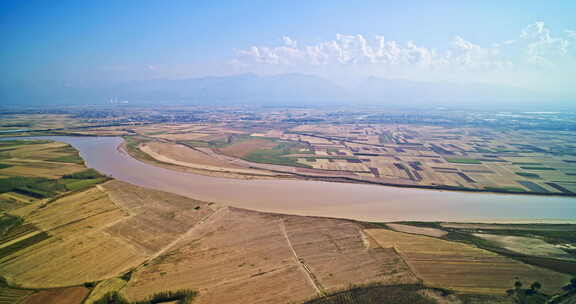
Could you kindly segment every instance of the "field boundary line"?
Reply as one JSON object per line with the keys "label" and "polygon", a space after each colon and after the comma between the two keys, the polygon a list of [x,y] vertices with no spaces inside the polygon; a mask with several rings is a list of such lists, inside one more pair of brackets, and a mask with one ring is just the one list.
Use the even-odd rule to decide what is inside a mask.
{"label": "field boundary line", "polygon": [[285,227],[284,219],[280,219],[279,224],[280,228],[287,242],[287,244],[295,260],[298,264],[303,272],[304,272],[310,283],[316,291],[318,295],[325,295],[324,289],[318,281],[318,280],[309,267],[302,258],[298,256],[290,240]]}
{"label": "field boundary line", "polygon": [[[132,217],[136,214],[127,208],[125,207],[124,207],[118,202],[114,199],[112,194],[109,192],[113,192],[106,189],[106,188],[102,186],[104,184],[99,184],[95,186],[102,192],[105,193],[105,194],[116,207],[127,214],[127,217]],[[108,181],[110,182],[114,181],[112,180],[113,181]],[[105,184],[109,182],[104,183]]]}
{"label": "field boundary line", "polygon": [[420,283],[424,283],[422,278],[419,277],[413,267],[402,254],[397,243],[395,243],[392,248],[394,251],[400,258],[407,267],[410,272]]}
{"label": "field boundary line", "polygon": [[142,265],[153,260],[157,258],[171,249],[179,242],[184,239],[190,236],[195,229],[200,225],[204,223],[205,221],[214,216],[218,213],[223,210],[228,209],[227,207],[223,207],[211,213],[203,218],[196,224],[185,232],[179,236],[167,245],[165,246],[154,254],[149,257]]}

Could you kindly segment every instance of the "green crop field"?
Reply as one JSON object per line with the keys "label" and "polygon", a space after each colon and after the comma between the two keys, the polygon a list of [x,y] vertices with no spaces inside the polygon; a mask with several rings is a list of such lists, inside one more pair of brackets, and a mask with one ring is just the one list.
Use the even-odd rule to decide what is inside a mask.
{"label": "green crop field", "polygon": [[73,154],[75,155],[68,155],[50,159],[50,161],[58,162],[71,163],[79,164],[83,164],[83,161],[78,154]]}
{"label": "green crop field", "polygon": [[478,160],[474,159],[466,158],[445,158],[446,160],[447,161],[451,163],[466,164],[481,164],[482,162]]}
{"label": "green crop field", "polygon": [[556,170],[555,168],[545,167],[537,167],[521,166],[520,168],[527,170],[534,170],[547,171],[551,171]]}
{"label": "green crop field", "polygon": [[484,189],[491,191],[496,191],[515,192],[526,192],[526,190],[522,188],[518,187],[506,186],[498,187],[494,187],[488,186]]}
{"label": "green crop field", "polygon": [[280,142],[271,149],[262,149],[254,151],[243,157],[246,160],[254,162],[279,165],[294,166],[298,167],[311,168],[310,166],[303,164],[297,162],[297,159],[284,156],[291,154],[307,154],[312,153],[307,151],[305,152],[300,151],[301,148],[303,148],[300,144],[287,142]]}
{"label": "green crop field", "polygon": [[94,179],[72,180],[64,180],[65,185],[68,190],[72,191],[76,191],[88,188],[89,187],[103,182],[107,180],[106,178],[94,178]]}
{"label": "green crop field", "polygon": [[540,178],[540,176],[538,174],[525,172],[515,172],[515,174],[521,176],[531,178]]}

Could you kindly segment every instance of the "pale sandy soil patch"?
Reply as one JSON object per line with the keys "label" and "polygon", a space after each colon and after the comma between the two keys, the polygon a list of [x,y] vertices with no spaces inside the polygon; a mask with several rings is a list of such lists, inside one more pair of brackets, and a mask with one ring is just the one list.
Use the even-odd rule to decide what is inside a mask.
{"label": "pale sandy soil patch", "polygon": [[210,156],[206,153],[178,144],[155,142],[149,142],[139,147],[144,152],[162,161],[175,161],[183,164],[190,165],[205,166],[211,168],[219,168],[223,167],[232,168],[238,168],[238,167]]}
{"label": "pale sandy soil patch", "polygon": [[228,161],[216,158],[216,154],[203,152],[202,150],[196,150],[182,145],[165,143],[152,142],[139,146],[140,150],[156,160],[161,162],[192,169],[207,171],[206,174],[210,173],[219,174],[237,174],[230,177],[241,177],[241,173],[247,176],[253,175],[260,176],[274,176],[279,174],[260,170],[244,168],[240,166],[235,165]]}
{"label": "pale sandy soil patch", "polygon": [[539,239],[527,237],[513,236],[476,233],[473,235],[495,243],[504,248],[516,252],[528,255],[553,258],[574,260],[573,256],[551,244]]}
{"label": "pale sandy soil patch", "polygon": [[386,225],[394,230],[401,232],[416,234],[424,235],[434,237],[441,237],[449,233],[445,231],[440,229],[424,227],[420,227],[408,225],[389,223],[391,224],[386,224]]}
{"label": "pale sandy soil patch", "polygon": [[519,262],[488,251],[460,243],[452,242],[430,237],[403,233],[382,229],[369,229],[364,230],[377,241],[383,248],[395,248],[427,286],[447,288],[466,293],[493,294],[503,294],[506,290],[511,288],[516,277],[528,282],[537,281],[542,283],[544,292],[554,293],[569,281],[570,276]]}

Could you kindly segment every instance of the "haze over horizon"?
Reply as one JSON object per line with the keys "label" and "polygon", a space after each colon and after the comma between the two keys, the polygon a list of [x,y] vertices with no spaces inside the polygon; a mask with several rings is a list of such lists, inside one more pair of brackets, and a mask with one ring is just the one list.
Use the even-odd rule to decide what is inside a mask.
{"label": "haze over horizon", "polygon": [[405,3],[383,3],[375,0],[358,3],[334,3],[326,1],[279,3],[260,1],[236,1],[232,3],[200,1],[173,1],[166,3],[147,1],[103,1],[96,3],[26,1],[0,4],[0,33],[3,37],[0,59],[3,76],[0,80],[0,104],[69,104],[103,103],[114,97],[133,101],[221,102],[253,102],[259,104],[350,102],[376,104],[449,105],[493,106],[507,104],[513,107],[527,106],[542,110],[574,107],[576,96],[574,81],[576,66],[576,3],[572,1],[545,3],[526,1],[441,4],[421,1]]}

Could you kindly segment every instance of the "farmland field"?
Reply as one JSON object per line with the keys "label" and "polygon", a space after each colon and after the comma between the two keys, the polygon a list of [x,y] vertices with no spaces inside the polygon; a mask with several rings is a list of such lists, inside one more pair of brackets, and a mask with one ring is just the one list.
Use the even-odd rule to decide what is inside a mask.
{"label": "farmland field", "polygon": [[80,304],[89,293],[89,289],[83,287],[79,287],[59,288],[44,290],[40,291],[25,299],[24,304],[56,304],[65,303],[76,304]]}
{"label": "farmland field", "polygon": [[540,281],[547,292],[555,292],[569,280],[569,276],[544,269],[530,266],[485,250],[468,245],[429,237],[402,233],[381,229],[367,229],[366,232],[372,237],[384,248],[395,248],[427,286],[442,287],[469,293],[502,294],[513,285],[514,278],[518,277],[528,281]]}
{"label": "farmland field", "polygon": [[[154,145],[181,144],[193,148],[186,152],[179,148],[178,158],[187,159],[186,164],[172,163],[176,166],[193,167],[198,170],[212,171],[225,170],[233,159],[239,160],[233,164],[248,169],[259,168],[259,164],[267,164],[275,167],[261,167],[296,178],[307,178],[344,177],[349,181],[441,189],[561,195],[576,195],[573,184],[576,170],[576,161],[572,152],[556,153],[556,141],[569,142],[574,139],[572,134],[558,131],[550,141],[542,140],[542,135],[537,132],[498,130],[479,128],[454,129],[438,126],[371,124],[326,124],[292,125],[279,128],[263,123],[262,127],[251,129],[234,125],[213,125],[199,124],[179,125],[174,127],[158,125],[153,135],[144,131],[152,127],[134,128],[134,132],[140,134],[153,143],[147,145],[147,151]],[[156,149],[154,158],[161,160],[163,156],[174,159],[174,151]],[[213,156],[211,161],[198,154],[198,150],[202,150]],[[225,163],[213,161],[219,157],[229,160]],[[381,143],[382,135],[388,139]],[[206,162],[210,162],[211,166],[206,168]]]}
{"label": "farmland field", "polygon": [[[505,303],[504,292],[512,287],[516,277],[526,282],[540,281],[544,293],[554,294],[569,281],[575,253],[572,225],[508,225],[410,222],[372,223],[342,219],[291,215],[253,211],[143,188],[109,178],[86,166],[79,153],[68,145],[50,141],[10,141],[0,142],[0,207],[4,208],[0,221],[0,274],[7,285],[2,287],[0,300],[27,303],[93,303],[110,294],[133,301],[186,293],[198,303],[326,303],[407,295],[412,303],[461,303],[470,298],[473,303]],[[513,192],[570,195],[574,188],[575,160],[565,147],[561,154],[553,144],[529,144],[532,135],[518,129],[504,135],[477,128],[455,129],[437,126],[369,124],[311,124],[203,123],[133,125],[76,130],[84,135],[127,134],[123,148],[132,156],[157,166],[187,172],[247,179],[296,178],[377,183],[442,189]],[[280,198],[280,193],[263,187],[260,195],[272,207]],[[187,186],[195,192],[206,184],[190,182]],[[221,191],[233,191],[236,182],[253,182],[226,180],[230,186]],[[570,138],[571,134],[558,132],[555,140]],[[361,199],[355,197],[348,202],[355,208]],[[507,141],[503,138],[522,138],[523,143]]]}
{"label": "farmland field", "polygon": [[426,227],[422,227],[392,223],[388,223],[390,224],[385,224],[390,228],[391,228],[396,231],[408,233],[426,235],[426,236],[439,237],[445,236],[448,232],[445,231],[440,229]]}
{"label": "farmland field", "polygon": [[533,238],[517,236],[497,235],[478,233],[474,235],[497,244],[503,248],[520,253],[533,256],[548,257],[560,259],[576,260],[573,256],[557,247],[538,238]]}
{"label": "farmland field", "polygon": [[240,178],[254,176],[258,176],[262,177],[279,175],[265,170],[260,170],[247,168],[237,165],[230,161],[216,154],[210,150],[203,148],[191,148],[181,144],[174,144],[155,142],[151,142],[142,145],[139,149],[150,157],[155,160],[155,164],[166,165],[173,165],[168,168],[175,169],[185,169],[182,171],[188,171],[197,173],[211,175]]}
{"label": "farmland field", "polygon": [[3,152],[2,161],[0,168],[0,209],[5,211],[19,208],[43,199],[47,199],[62,195],[69,191],[78,191],[106,181],[106,177],[92,170],[86,170],[84,163],[77,151],[68,145],[56,142],[37,140],[9,140],[0,142],[0,148]]}
{"label": "farmland field", "polygon": [[275,215],[226,207],[215,212],[210,218],[190,232],[179,247],[154,261],[134,274],[124,293],[130,298],[135,300],[145,291],[158,291],[170,286],[174,288],[196,287],[201,291],[197,303],[207,303],[213,301],[225,303],[240,297],[249,302],[268,303],[298,301],[313,296],[318,292],[344,288],[351,284],[367,283],[375,281],[387,284],[414,283],[416,279],[401,262],[392,250],[379,248],[374,244],[370,245],[364,240],[360,227],[355,223],[337,220]]}
{"label": "farmland field", "polygon": [[25,299],[36,291],[33,290],[14,288],[12,288],[4,286],[0,286],[0,304],[9,304],[18,303]]}

